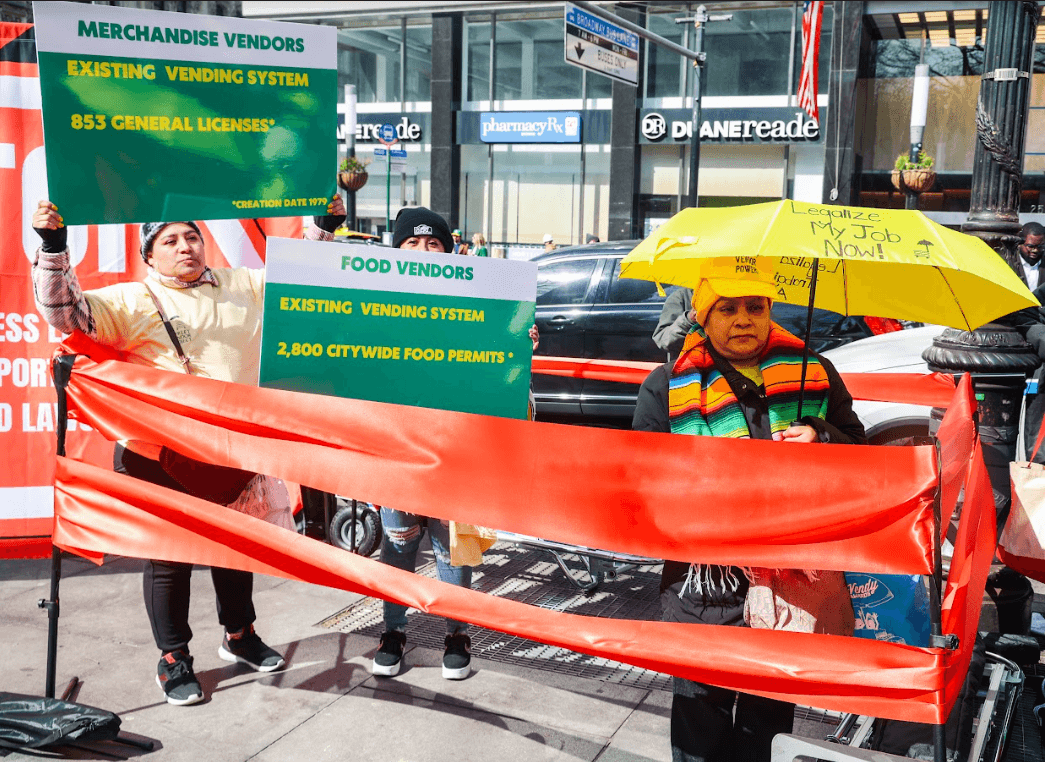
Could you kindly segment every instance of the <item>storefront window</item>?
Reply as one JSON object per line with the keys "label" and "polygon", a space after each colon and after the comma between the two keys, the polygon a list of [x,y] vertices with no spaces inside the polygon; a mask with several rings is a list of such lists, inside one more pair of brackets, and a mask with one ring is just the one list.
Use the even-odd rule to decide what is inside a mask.
{"label": "storefront window", "polygon": [[407,26],[406,43],[407,62],[406,73],[406,101],[430,101],[431,93],[432,27],[427,25]]}
{"label": "storefront window", "polygon": [[[402,34],[400,26],[374,29],[353,28],[338,30],[338,57],[339,85],[355,84],[358,103],[387,102],[400,100],[400,62]],[[430,50],[430,28],[428,34]]]}
{"label": "storefront window", "polygon": [[586,98],[610,98],[612,95],[612,80],[608,77],[596,73],[588,72],[586,76]]}
{"label": "storefront window", "polygon": [[581,69],[564,62],[563,22],[561,11],[553,17],[533,19],[498,15],[496,21],[496,73],[495,92],[497,100],[581,98]]}
{"label": "storefront window", "polygon": [[[788,89],[787,65],[780,63],[789,61],[793,9],[777,8],[733,11],[731,20],[709,23],[705,34],[705,48],[707,57],[705,94],[715,96],[737,96],[786,94]],[[821,58],[821,72],[826,71],[830,58]],[[830,27],[825,11],[824,28],[829,31]]]}
{"label": "storefront window", "polygon": [[467,54],[465,68],[465,101],[489,100],[489,89],[490,57],[490,30],[491,26],[489,22],[472,22],[466,20],[464,26],[465,40],[464,44]]}
{"label": "storefront window", "polygon": [[[522,41],[508,41],[502,42],[499,35],[495,66],[496,70],[495,91],[495,99],[500,100],[522,99],[523,95]],[[502,34],[505,27],[498,24],[498,35]]]}
{"label": "storefront window", "polygon": [[[682,95],[683,79],[683,57],[659,45],[647,42],[646,47],[647,76],[646,81],[646,96],[651,98],[674,97]],[[649,15],[647,27],[650,31],[680,45],[684,42],[684,25],[676,24],[674,19],[687,16],[683,10],[673,13],[658,13]]]}
{"label": "storefront window", "polygon": [[564,49],[561,34],[560,39],[549,41],[534,41],[535,97],[555,99],[581,98],[582,69],[564,61]]}
{"label": "storefront window", "polygon": [[511,257],[515,247],[540,246],[544,234],[550,234],[558,245],[565,246],[583,242],[585,235],[593,233],[605,240],[608,229],[609,153],[601,146],[587,146],[582,163],[579,145],[498,145],[492,151],[494,166],[492,187],[489,169],[490,147],[485,145],[462,145],[460,189],[461,197],[460,226],[469,235],[481,231],[490,243],[493,254],[502,249]]}
{"label": "storefront window", "polygon": [[[900,78],[909,78],[914,76],[916,65],[920,62],[922,54],[922,45],[920,40],[892,39],[876,41],[874,52],[875,79]],[[927,43],[924,52],[924,62],[929,65],[930,76],[980,76],[983,72],[983,48],[978,46],[958,47],[952,45],[947,47],[934,47]]]}

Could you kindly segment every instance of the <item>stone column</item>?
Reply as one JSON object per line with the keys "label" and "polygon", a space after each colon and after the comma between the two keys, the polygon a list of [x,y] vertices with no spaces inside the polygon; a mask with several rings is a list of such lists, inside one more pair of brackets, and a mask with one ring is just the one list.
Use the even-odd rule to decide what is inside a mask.
{"label": "stone column", "polygon": [[[641,151],[638,141],[637,113],[638,93],[644,80],[645,41],[640,46],[639,73],[639,83],[637,88],[617,81],[612,82],[612,103],[610,140],[611,144],[608,222],[608,240],[626,240],[642,237],[638,219],[639,165]],[[621,17],[638,25],[645,26],[645,10],[643,6],[622,3],[615,6],[614,12]]]}
{"label": "stone column", "polygon": [[[1020,228],[1019,205],[1035,35],[1040,11],[1037,2],[1003,2],[995,0],[990,1],[984,58],[984,72],[976,108],[977,142],[974,159],[969,217],[961,230],[982,239],[1005,259],[1015,255],[1014,245]],[[1008,464],[1015,457],[1019,412],[1026,376],[1042,363],[1033,349],[1017,332],[1002,323],[990,323],[972,332],[947,329],[923,355],[932,370],[954,373],[973,372],[979,405],[979,426],[985,459],[994,490],[999,527],[1004,523],[1011,501]]]}
{"label": "stone column", "polygon": [[459,227],[460,199],[460,146],[457,139],[457,122],[461,104],[462,83],[463,33],[462,14],[436,14],[432,18],[432,56],[431,101],[433,105],[430,130],[431,148],[431,209],[443,217],[452,229]]}

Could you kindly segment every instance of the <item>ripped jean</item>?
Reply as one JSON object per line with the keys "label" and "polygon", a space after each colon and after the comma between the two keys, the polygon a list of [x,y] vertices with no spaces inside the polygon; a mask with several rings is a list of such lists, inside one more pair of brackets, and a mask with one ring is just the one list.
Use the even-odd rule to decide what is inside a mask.
{"label": "ripped jean", "polygon": [[[397,568],[413,572],[416,567],[416,560],[423,530],[427,526],[436,560],[438,580],[466,588],[470,588],[472,568],[468,566],[455,567],[450,565],[449,536],[449,523],[443,521],[406,513],[381,506],[380,512],[383,528],[383,535],[380,554],[381,562]],[[407,606],[385,600],[383,607],[385,630],[405,631],[407,622]],[[447,634],[467,632],[468,624],[447,618]]]}

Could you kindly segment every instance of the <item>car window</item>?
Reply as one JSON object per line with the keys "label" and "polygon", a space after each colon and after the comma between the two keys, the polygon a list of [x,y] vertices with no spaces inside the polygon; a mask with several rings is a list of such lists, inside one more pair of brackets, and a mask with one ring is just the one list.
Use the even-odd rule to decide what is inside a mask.
{"label": "car window", "polygon": [[[813,312],[812,333],[808,343],[813,351],[823,351],[848,342],[871,335],[871,331],[859,316],[847,316],[826,310],[815,308]],[[772,309],[772,320],[786,330],[802,338],[806,338],[807,307],[779,302],[774,302]]]}
{"label": "car window", "polygon": [[539,267],[538,273],[536,305],[579,304],[584,302],[590,280],[598,260],[592,257],[591,259],[572,259],[555,261]]}
{"label": "car window", "polygon": [[629,278],[620,278],[621,260],[616,258],[606,302],[613,304],[636,303],[659,303],[679,287],[671,285],[663,284],[665,296],[659,296],[655,282]]}

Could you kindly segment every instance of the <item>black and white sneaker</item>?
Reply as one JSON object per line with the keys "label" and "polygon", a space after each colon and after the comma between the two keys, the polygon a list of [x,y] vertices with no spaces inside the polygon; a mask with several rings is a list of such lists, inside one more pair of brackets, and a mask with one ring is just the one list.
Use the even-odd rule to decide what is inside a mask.
{"label": "black and white sneaker", "polygon": [[192,669],[193,657],[182,651],[174,651],[162,655],[158,664],[156,681],[164,692],[168,703],[177,706],[191,705],[203,701],[204,697],[201,687]]}
{"label": "black and white sneaker", "polygon": [[373,659],[372,668],[372,674],[376,676],[394,676],[398,674],[401,668],[406,638],[405,633],[397,630],[390,630],[383,633],[380,638],[380,646]]}
{"label": "black and white sneaker", "polygon": [[237,633],[226,632],[218,652],[219,657],[225,661],[242,663],[259,672],[269,672],[274,671],[284,666],[285,662],[282,656],[263,642],[250,625]]}
{"label": "black and white sneaker", "polygon": [[442,664],[442,678],[453,680],[460,680],[466,678],[470,672],[470,637],[463,633],[456,633],[445,638],[445,649]]}

